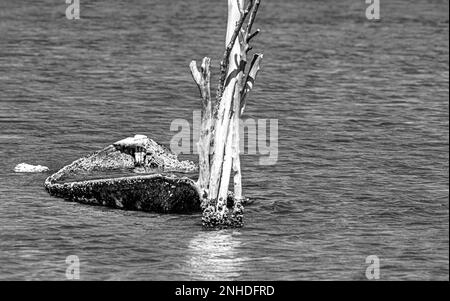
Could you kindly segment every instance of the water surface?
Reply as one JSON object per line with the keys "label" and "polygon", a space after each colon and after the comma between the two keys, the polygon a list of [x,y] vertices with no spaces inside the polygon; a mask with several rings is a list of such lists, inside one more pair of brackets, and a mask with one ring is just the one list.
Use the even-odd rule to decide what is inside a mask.
{"label": "water surface", "polygon": [[166,215],[124,211],[71,203],[49,196],[42,187],[46,174],[15,174],[12,169],[20,162],[47,165],[53,172],[78,158],[128,136],[143,133],[166,145],[175,133],[169,131],[171,121],[179,118],[191,120],[193,109],[201,109],[197,88],[191,78],[188,66],[191,59],[199,60],[206,55],[213,57],[213,79],[217,78],[226,25],[226,1],[101,0],[81,2],[81,20],[70,21],[65,18],[65,3],[59,0],[25,1],[1,0],[0,9],[0,279],[65,280],[66,256],[77,255],[81,262],[81,279],[160,280],[196,279],[209,280],[243,280],[365,279],[366,256],[377,255],[381,260],[381,278],[385,280],[412,279],[448,280],[449,264],[449,131],[449,28],[448,1],[429,0],[401,1],[381,1],[381,20],[373,23],[365,19],[365,1],[285,1],[263,0],[256,26],[263,30],[254,43],[255,50],[265,53],[263,65],[243,118],[279,119],[278,163],[271,166],[261,166],[256,155],[244,155],[242,159],[244,192],[256,202],[245,209],[245,228],[237,230],[202,231],[200,215]]}

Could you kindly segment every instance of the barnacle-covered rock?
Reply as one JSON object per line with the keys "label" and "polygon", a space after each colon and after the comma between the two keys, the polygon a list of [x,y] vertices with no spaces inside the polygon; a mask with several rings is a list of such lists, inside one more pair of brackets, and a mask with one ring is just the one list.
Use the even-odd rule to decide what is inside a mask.
{"label": "barnacle-covered rock", "polygon": [[227,197],[226,208],[217,207],[217,202],[213,200],[209,200],[203,203],[204,208],[202,216],[202,226],[206,229],[210,229],[215,230],[229,228],[238,228],[243,227],[244,223],[243,218],[244,213],[244,209],[243,202],[249,201],[246,199],[240,200],[235,198],[230,192]]}
{"label": "barnacle-covered rock", "polygon": [[[68,165],[46,179],[44,185],[47,191],[52,195],[72,201],[88,204],[105,206],[124,209],[168,213],[180,213],[201,212],[200,194],[196,183],[191,179],[182,175],[197,171],[197,167],[192,161],[179,161],[175,155],[169,149],[142,135],[137,135],[116,142],[95,153],[79,159]],[[115,171],[145,173],[140,175],[113,177],[104,177]]]}
{"label": "barnacle-covered rock", "polygon": [[[116,142],[95,153],[79,159],[64,167],[46,179],[44,185],[47,191],[54,196],[81,203],[130,210],[165,213],[191,213],[203,211],[202,218],[203,227],[208,229],[238,228],[243,226],[244,205],[250,201],[246,198],[237,200],[230,191],[227,197],[226,208],[216,208],[216,202],[207,198],[206,192],[201,192],[196,182],[189,177],[198,170],[197,165],[190,161],[180,161],[169,149],[142,135],[137,135]],[[111,177],[115,174],[121,176]]]}

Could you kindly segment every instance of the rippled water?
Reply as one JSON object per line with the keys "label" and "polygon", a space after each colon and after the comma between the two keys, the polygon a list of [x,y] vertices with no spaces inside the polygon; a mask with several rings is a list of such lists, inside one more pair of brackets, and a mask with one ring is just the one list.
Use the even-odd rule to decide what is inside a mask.
{"label": "rippled water", "polygon": [[27,1],[1,0],[0,10],[0,279],[65,279],[66,255],[78,255],[81,262],[81,279],[145,279],[154,280],[207,279],[216,280],[249,279],[297,280],[306,279],[365,279],[366,256],[377,255],[381,261],[381,279],[448,279],[449,265],[449,105],[449,27],[448,0],[381,1],[381,21],[373,23],[365,19],[365,1],[263,1],[256,26],[264,30],[254,43],[255,49],[264,53],[263,67],[249,102],[245,118],[279,118],[279,151],[277,165],[260,166],[256,155],[243,155],[244,192],[256,202],[245,211],[246,225],[243,229],[211,232],[201,230],[200,215],[165,215],[115,210],[66,202],[49,196],[43,189],[43,181],[48,174],[15,174],[12,169],[20,162],[47,165],[53,171],[88,153],[135,133],[145,134],[167,145],[174,133],[169,131],[171,121],[178,118],[192,120],[192,110],[201,108],[198,93],[188,70],[189,61],[208,55],[214,59],[214,80],[218,73],[218,61],[222,52],[226,19],[226,1],[155,1],[81,0],[81,20],[70,21],[65,18],[65,3],[59,0]]}

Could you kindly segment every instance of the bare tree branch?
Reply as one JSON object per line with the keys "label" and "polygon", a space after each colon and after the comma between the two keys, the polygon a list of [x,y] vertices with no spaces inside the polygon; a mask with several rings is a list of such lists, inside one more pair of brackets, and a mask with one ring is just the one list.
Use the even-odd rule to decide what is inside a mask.
{"label": "bare tree branch", "polygon": [[249,0],[246,8],[241,15],[240,19],[237,23],[231,39],[228,44],[226,48],[224,53],[223,58],[220,64],[220,77],[217,91],[216,100],[218,104],[222,96],[224,86],[227,74],[229,63],[231,50],[233,49],[234,45],[243,25],[243,24],[249,13],[253,5],[253,0]]}
{"label": "bare tree branch", "polygon": [[245,109],[246,103],[246,97],[248,94],[252,89],[258,72],[260,68],[261,61],[263,57],[263,54],[254,54],[252,61],[250,65],[249,71],[245,80],[244,86],[242,91],[241,94],[241,115],[242,115]]}
{"label": "bare tree branch", "polygon": [[191,74],[193,78],[199,89],[203,102],[208,102],[211,100],[210,85],[210,58],[206,57],[202,60],[202,64],[199,71],[195,60],[191,61],[190,66]]}
{"label": "bare tree branch", "polygon": [[200,70],[198,69],[195,60],[190,63],[191,74],[199,89],[202,100],[202,117],[200,133],[200,137],[197,146],[199,157],[199,173],[198,184],[203,194],[208,190],[210,174],[210,165],[209,158],[211,139],[212,115],[211,111],[212,107],[210,89],[210,58],[206,57],[202,60],[202,64]]}
{"label": "bare tree branch", "polygon": [[257,12],[260,4],[260,0],[255,0],[255,1],[252,6],[251,15],[250,15],[246,30],[247,33],[250,33],[254,22],[255,21]]}
{"label": "bare tree branch", "polygon": [[252,39],[257,35],[260,33],[260,29],[257,29],[256,31],[252,33],[246,38],[246,42],[249,43],[251,40]]}

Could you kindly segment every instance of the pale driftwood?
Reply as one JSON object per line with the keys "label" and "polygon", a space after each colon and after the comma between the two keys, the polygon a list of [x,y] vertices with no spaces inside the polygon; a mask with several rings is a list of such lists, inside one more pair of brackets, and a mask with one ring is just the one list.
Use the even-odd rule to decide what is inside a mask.
{"label": "pale driftwood", "polygon": [[240,61],[240,47],[239,43],[233,43],[231,39],[237,39],[240,28],[243,22],[241,13],[239,7],[243,6],[243,0],[228,0],[228,16],[226,40],[227,50],[233,45],[228,55],[234,59],[228,61],[227,80],[224,85],[224,91],[219,103],[215,122],[213,163],[212,162],[209,186],[210,198],[218,200],[217,207],[223,207],[224,199],[219,199],[218,194],[220,186],[220,182],[224,177],[222,177],[225,146],[230,119],[229,117],[237,78],[229,75],[239,68],[238,64]]}
{"label": "pale driftwood", "polygon": [[260,33],[260,29],[258,29],[254,32],[253,33],[251,32],[256,16],[260,3],[260,1],[258,0],[253,1],[255,2],[250,3],[251,5],[251,12],[250,16],[248,20],[247,26],[243,29],[241,31],[240,43],[241,47],[241,63],[242,69],[244,72],[247,62],[247,54],[252,48],[249,44],[252,39],[258,34]]}
{"label": "pale driftwood", "polygon": [[198,87],[202,98],[203,107],[206,107],[211,100],[210,85],[210,58],[204,57],[202,61],[200,72],[197,67],[196,61],[191,61],[190,66],[192,76]]}
{"label": "pale driftwood", "polygon": [[210,58],[206,57],[202,60],[202,64],[199,72],[195,61],[191,61],[190,67],[192,76],[198,87],[202,98],[202,117],[200,134],[200,138],[197,146],[199,157],[199,172],[198,185],[203,194],[207,193],[209,184],[210,174],[210,164],[209,160],[210,148],[211,133],[212,113],[212,109],[210,87]]}
{"label": "pale driftwood", "polygon": [[234,195],[237,200],[241,200],[243,197],[242,192],[241,173],[239,152],[240,148],[240,139],[239,135],[240,127],[239,129],[240,123],[239,124],[240,118],[240,91],[242,83],[243,72],[244,71],[240,72],[239,84],[239,88],[235,91],[233,111],[234,111],[232,126],[233,130],[232,145],[233,175]]}
{"label": "pale driftwood", "polygon": [[[241,172],[239,150],[240,150],[239,121],[243,112],[241,109],[241,103],[243,100],[241,99],[242,91],[244,91],[247,84],[244,82],[248,79],[243,79],[247,61],[247,54],[252,48],[248,43],[261,31],[258,29],[252,33],[251,32],[252,28],[260,2],[259,0],[253,1],[253,4],[247,26],[244,31],[240,40],[241,52],[241,69],[237,77],[238,77],[239,88],[234,98],[234,105],[235,117],[233,121],[234,130],[233,133],[232,149],[233,165],[233,173],[234,195],[237,200],[241,200],[243,198],[242,189],[242,177]],[[253,73],[252,66],[250,68],[251,78],[255,78],[256,74]]]}
{"label": "pale driftwood", "polygon": [[252,27],[256,17],[260,2],[259,0],[255,0],[254,2],[250,2],[251,8],[251,13],[246,28],[242,30],[240,40],[241,60],[239,73],[237,75],[237,88],[234,97],[234,113],[232,124],[233,129],[232,148],[233,173],[234,195],[237,200],[241,200],[243,198],[242,191],[242,180],[239,151],[240,150],[239,123],[242,114],[241,107],[241,100],[242,90],[243,92],[245,87],[244,78],[244,74],[247,63],[247,54],[251,49],[249,44],[250,40],[256,36],[261,31],[258,29],[251,34]]}
{"label": "pale driftwood", "polygon": [[222,208],[222,214],[226,208],[225,203],[227,199],[229,183],[231,172],[233,160],[233,146],[234,126],[231,121],[236,115],[234,112],[234,107],[232,107],[230,115],[230,124],[227,129],[225,144],[224,157],[223,162],[222,173],[220,181],[220,185],[218,197],[218,208]]}
{"label": "pale driftwood", "polygon": [[[229,70],[230,61],[230,57],[233,57],[232,50],[235,49],[235,45],[241,31],[243,24],[251,9],[253,5],[253,0],[249,0],[248,4],[245,10],[243,12],[242,9],[244,0],[228,0],[228,12],[229,10],[226,38],[226,48],[224,52],[223,58],[220,64],[220,75],[218,87],[216,96],[217,106],[220,103],[224,89],[226,80],[230,73]],[[239,13],[239,18],[237,18],[237,13]]]}
{"label": "pale driftwood", "polygon": [[[228,0],[229,8],[226,42],[227,46],[221,64],[221,77],[219,83],[217,98],[218,100],[216,117],[214,125],[214,151],[211,169],[209,186],[210,198],[217,200],[217,208],[223,208],[223,202],[229,184],[230,168],[233,167],[233,179],[236,198],[242,198],[242,190],[239,151],[239,119],[245,105],[244,100],[248,93],[252,89],[254,80],[258,71],[262,55],[257,54],[251,64],[247,75],[244,81],[244,73],[247,61],[247,54],[250,49],[249,43],[260,31],[251,32],[260,1],[249,1],[246,9],[242,10],[243,0]],[[251,11],[246,28],[242,30],[242,25]],[[235,111],[233,118],[226,118],[231,115]],[[236,109],[230,108],[234,102]],[[237,86],[237,93],[232,92]],[[238,43],[233,39],[240,39]]]}
{"label": "pale driftwood", "polygon": [[[258,29],[252,33],[252,29],[261,0],[228,0],[228,16],[224,55],[220,64],[220,74],[216,97],[216,103],[212,109],[209,90],[205,87],[205,83],[209,83],[209,70],[207,81],[204,72],[205,68],[198,69],[194,61],[191,65],[192,75],[199,88],[203,101],[202,129],[198,145],[200,168],[198,184],[203,193],[205,204],[202,220],[204,226],[216,228],[222,226],[242,226],[243,200],[239,151],[240,138],[239,133],[240,118],[245,106],[245,100],[252,87],[260,66],[262,54],[256,54],[247,70],[247,55],[252,48],[248,43],[261,31]],[[234,192],[232,209],[230,205],[230,195],[228,190],[231,175],[233,176]],[[209,67],[209,59],[207,63],[201,64]]]}

